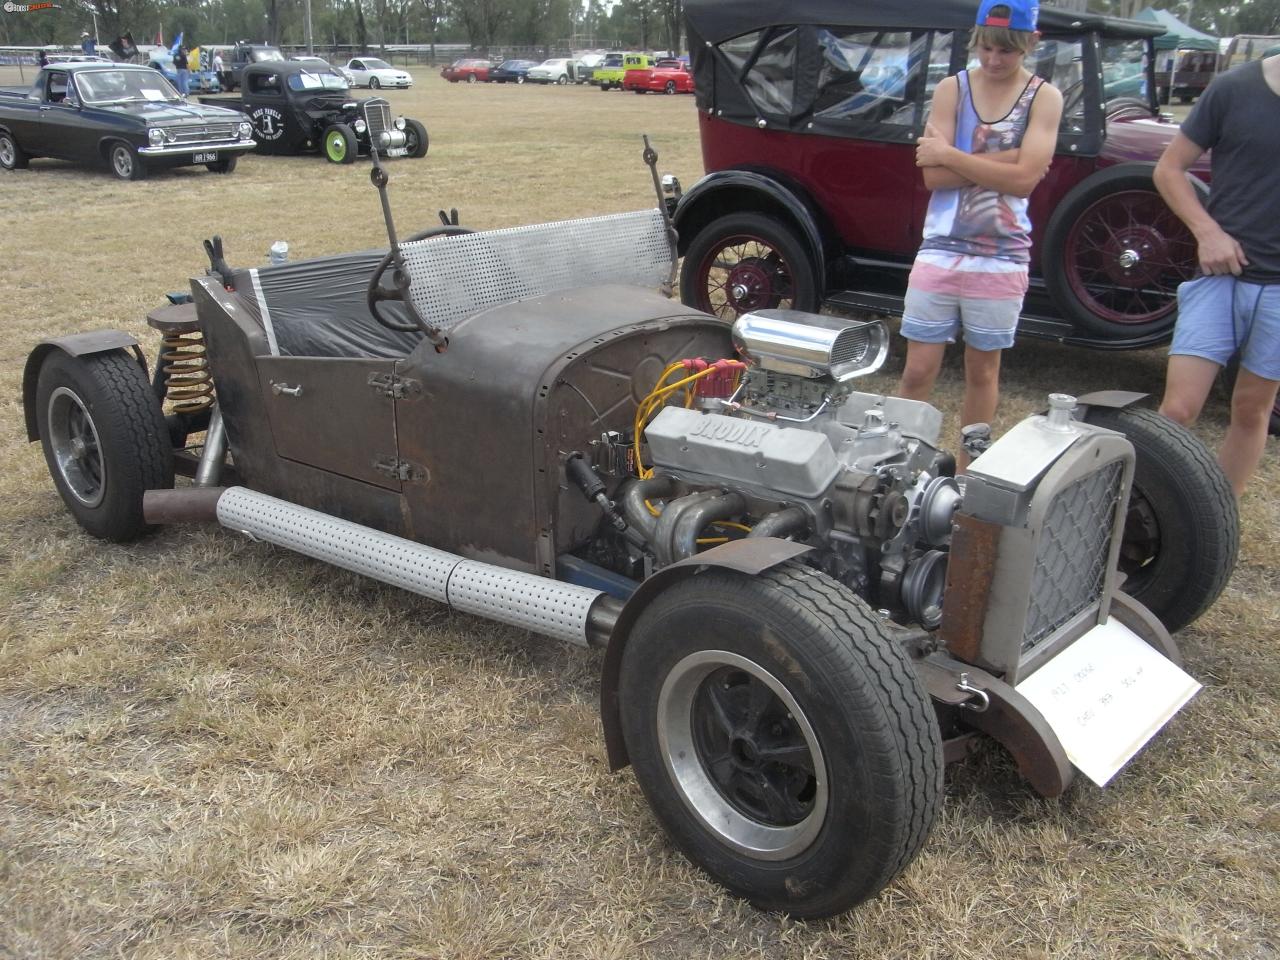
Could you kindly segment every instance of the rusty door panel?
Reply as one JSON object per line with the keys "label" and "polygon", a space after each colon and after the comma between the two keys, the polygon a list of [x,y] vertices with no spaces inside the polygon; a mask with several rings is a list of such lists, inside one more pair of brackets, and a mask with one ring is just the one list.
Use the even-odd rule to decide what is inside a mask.
{"label": "rusty door panel", "polygon": [[394,462],[398,456],[394,400],[383,391],[368,385],[371,375],[392,375],[396,361],[389,359],[262,357],[257,359],[260,388],[278,456],[399,492],[402,480],[374,464]]}

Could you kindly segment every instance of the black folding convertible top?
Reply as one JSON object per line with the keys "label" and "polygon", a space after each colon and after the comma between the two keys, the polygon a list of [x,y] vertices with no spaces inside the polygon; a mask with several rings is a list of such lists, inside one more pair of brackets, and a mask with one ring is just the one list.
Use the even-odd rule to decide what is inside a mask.
{"label": "black folding convertible top", "polygon": [[[684,11],[691,30],[702,40],[715,44],[763,28],[784,25],[853,25],[871,28],[964,29],[973,26],[978,0],[854,0],[803,0],[781,4],[778,0],[685,0]],[[1077,33],[1083,31],[1097,31],[1108,37],[1117,39],[1153,37],[1165,33],[1164,28],[1157,24],[1040,6],[1039,29],[1046,34]]]}

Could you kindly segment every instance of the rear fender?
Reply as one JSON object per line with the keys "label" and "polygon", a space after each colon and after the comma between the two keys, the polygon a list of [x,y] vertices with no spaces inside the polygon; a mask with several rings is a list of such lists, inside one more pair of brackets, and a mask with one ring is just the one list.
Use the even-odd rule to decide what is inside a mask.
{"label": "rear fender", "polygon": [[146,373],[146,362],[138,342],[132,335],[118,330],[100,330],[44,340],[37,344],[28,356],[23,375],[23,402],[28,441],[39,441],[37,410],[35,401],[38,376],[47,356],[56,351],[60,351],[72,357],[79,357],[119,350],[131,351]]}
{"label": "rear fender", "polygon": [[742,539],[721,545],[663,568],[644,581],[626,602],[610,635],[603,662],[601,686],[601,715],[610,770],[615,771],[630,764],[621,728],[618,690],[623,652],[631,630],[642,612],[656,596],[673,584],[709,569],[724,569],[748,576],[755,576],[809,550],[809,546],[774,538],[761,537]]}
{"label": "rear fender", "polygon": [[811,263],[816,266],[819,292],[825,290],[827,251],[835,232],[818,206],[801,187],[772,176],[748,170],[725,170],[711,173],[700,180],[682,196],[675,210],[673,221],[678,234],[678,253],[683,255],[694,236],[715,219],[729,213],[758,212],[774,216],[794,229],[808,248]]}

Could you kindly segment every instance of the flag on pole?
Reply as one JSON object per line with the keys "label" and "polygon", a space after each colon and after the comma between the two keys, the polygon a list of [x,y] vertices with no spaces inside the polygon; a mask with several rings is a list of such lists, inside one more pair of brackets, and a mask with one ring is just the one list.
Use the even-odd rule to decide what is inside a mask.
{"label": "flag on pole", "polygon": [[180,31],[169,50],[170,56],[176,56],[179,48],[182,44],[184,35],[184,31]]}

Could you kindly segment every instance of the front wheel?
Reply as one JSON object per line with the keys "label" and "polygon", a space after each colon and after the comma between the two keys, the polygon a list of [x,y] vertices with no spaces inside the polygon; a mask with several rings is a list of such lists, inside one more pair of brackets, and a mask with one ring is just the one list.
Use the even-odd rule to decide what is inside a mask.
{"label": "front wheel", "polygon": [[206,164],[206,168],[211,172],[224,175],[232,173],[236,168],[238,160],[237,156],[233,154],[222,157],[216,161]]}
{"label": "front wheel", "polygon": [[343,123],[335,123],[325,131],[323,139],[325,157],[331,162],[338,164],[349,164],[355,161],[358,151],[358,144],[354,133],[348,125]]}
{"label": "front wheel", "polygon": [[[1040,268],[1048,291],[1062,316],[1090,333],[1112,341],[1144,337],[1172,329],[1176,315],[1178,285],[1194,276],[1197,265],[1197,248],[1193,235],[1163,201],[1152,182],[1151,165],[1125,164],[1105,169],[1074,187],[1059,205],[1047,224]],[[1204,184],[1194,179],[1202,193]]]}
{"label": "front wheel", "polygon": [[414,119],[406,119],[405,132],[407,156],[414,158],[421,158],[427,154],[429,143],[428,135],[425,125]]}
{"label": "front wheel", "polygon": [[118,141],[110,146],[108,153],[109,164],[114,175],[123,180],[140,180],[145,177],[146,169],[135,148],[126,143]]}
{"label": "front wheel", "polygon": [[477,77],[474,73],[468,75],[467,79],[467,83],[472,84],[477,83]]}
{"label": "front wheel", "polygon": [[375,90],[380,89],[381,84],[377,77],[371,77],[369,82],[369,86],[371,90]]}
{"label": "front wheel", "polygon": [[81,527],[93,536],[119,543],[134,539],[151,530],[142,517],[143,492],[173,486],[173,460],[161,407],[138,361],[121,351],[74,358],[59,351],[48,356],[38,375],[36,395],[38,430],[49,471],[61,496]]}
{"label": "front wheel", "polygon": [[821,301],[816,268],[794,229],[773,217],[755,212],[725,215],[710,223],[694,236],[685,254],[680,275],[681,300],[686,304],[730,321],[752,310],[779,308],[816,311]]}
{"label": "front wheel", "polygon": [[942,780],[940,740],[935,714],[906,654],[877,615],[852,593],[822,573],[798,564],[786,564],[755,577],[711,569],[667,588],[639,616],[624,651],[620,677],[620,712],[626,745],[640,785],[657,818],[684,853],[723,886],[761,908],[808,918],[836,914],[875,895],[910,863],[924,843],[939,806]]}
{"label": "front wheel", "polygon": [[1120,589],[1150,609],[1172,634],[1194,621],[1216,600],[1233,572],[1239,545],[1239,521],[1235,496],[1215,457],[1191,431],[1154,411],[1138,408],[1117,409],[1090,407],[1084,417],[1086,422],[1124,434],[1135,447],[1135,468],[1118,563],[1126,578]]}

